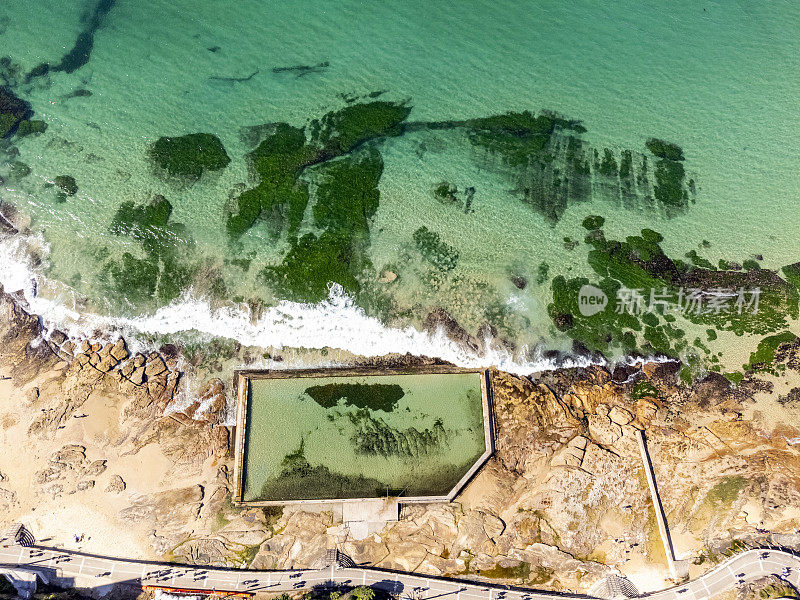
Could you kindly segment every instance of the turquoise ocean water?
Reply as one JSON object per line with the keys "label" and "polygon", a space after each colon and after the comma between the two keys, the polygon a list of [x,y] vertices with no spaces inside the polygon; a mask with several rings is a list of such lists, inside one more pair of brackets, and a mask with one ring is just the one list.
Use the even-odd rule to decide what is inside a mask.
{"label": "turquoise ocean water", "polygon": [[[497,363],[525,371],[540,363],[542,349],[569,349],[569,339],[554,328],[546,309],[554,275],[589,275],[585,246],[568,249],[563,238],[583,240],[582,220],[593,213],[606,217],[605,234],[618,240],[647,226],[663,234],[665,252],[677,256],[702,247],[703,257],[741,262],[760,254],[762,267],[776,268],[800,260],[796,223],[800,208],[800,111],[800,6],[792,2],[418,2],[216,2],[200,0],[86,2],[5,0],[0,7],[0,52],[4,82],[49,125],[44,134],[6,140],[1,156],[2,201],[31,216],[31,236],[2,238],[0,274],[7,289],[22,288],[37,311],[56,324],[91,335],[99,328],[115,327],[129,334],[214,335],[264,347],[332,347],[371,356],[396,351],[437,355],[462,364]],[[622,199],[595,181],[584,202],[568,203],[554,220],[525,202],[518,182],[456,130],[412,130],[376,143],[383,160],[379,206],[369,221],[368,270],[358,275],[361,295],[333,289],[329,300],[313,304],[290,302],[258,275],[265,266],[279,264],[291,245],[287,235],[260,222],[234,244],[225,231],[226,208],[241,191],[255,184],[244,156],[254,147],[241,128],[280,121],[300,126],[372,93],[381,100],[408,101],[410,123],[468,119],[513,111],[550,109],[584,124],[586,147],[645,154],[644,140],[654,135],[682,146],[696,189],[684,210],[667,211],[654,202]],[[173,205],[171,221],[184,224],[174,245],[203,266],[181,296],[167,301],[126,297],[104,276],[103,265],[127,252],[143,255],[136,240],[110,232],[110,223],[122,202],[147,203],[160,193]],[[188,186],[156,178],[147,151],[157,138],[198,132],[217,134],[231,159],[229,166]],[[507,344],[483,356],[421,333],[427,314],[442,307],[473,336],[485,336],[487,321]],[[94,34],[90,57],[80,68],[25,79],[39,63],[57,64],[89,29]],[[458,259],[454,267],[437,273],[414,246],[414,234],[424,226]],[[79,192],[60,203],[52,181],[64,173],[74,176]],[[443,180],[458,188],[458,204],[441,202],[432,191]],[[313,173],[312,198],[300,233],[313,232]],[[511,277],[524,277],[528,284],[520,290]],[[467,211],[464,206],[468,188],[475,188]],[[22,177],[19,161],[31,169]],[[544,263],[548,273],[536,283]],[[225,284],[210,290],[211,279]]]}

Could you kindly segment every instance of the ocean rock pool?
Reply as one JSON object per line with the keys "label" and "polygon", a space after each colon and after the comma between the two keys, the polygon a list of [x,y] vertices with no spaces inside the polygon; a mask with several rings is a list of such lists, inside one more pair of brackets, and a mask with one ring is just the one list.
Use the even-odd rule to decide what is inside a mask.
{"label": "ocean rock pool", "polygon": [[397,496],[407,500],[451,500],[474,471],[475,466],[490,455],[491,443],[487,379],[484,372],[459,370],[455,372],[393,373],[336,372],[239,372],[239,414],[237,423],[236,498],[241,503],[262,503]]}

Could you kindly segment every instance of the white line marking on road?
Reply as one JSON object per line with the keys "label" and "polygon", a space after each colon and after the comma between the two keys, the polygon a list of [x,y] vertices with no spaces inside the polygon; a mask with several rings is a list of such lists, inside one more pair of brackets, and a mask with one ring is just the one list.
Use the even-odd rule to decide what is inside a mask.
{"label": "white line marking on road", "polygon": [[78,570],[78,574],[81,575],[85,561],[85,557],[82,557],[81,563]]}

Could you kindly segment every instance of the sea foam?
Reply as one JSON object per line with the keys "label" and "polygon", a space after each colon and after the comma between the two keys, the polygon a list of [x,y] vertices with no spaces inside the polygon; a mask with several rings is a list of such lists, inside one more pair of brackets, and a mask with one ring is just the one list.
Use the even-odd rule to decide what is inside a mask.
{"label": "sea foam", "polygon": [[43,273],[45,263],[32,259],[36,255],[47,256],[47,245],[40,236],[14,236],[0,241],[0,281],[6,292],[22,294],[30,312],[39,316],[48,330],[59,329],[74,339],[109,339],[123,335],[134,350],[147,344],[143,339],[148,336],[173,336],[178,340],[182,334],[200,334],[201,338],[230,338],[246,346],[269,348],[339,349],[362,357],[378,357],[390,354],[408,354],[441,359],[462,367],[479,368],[492,366],[520,375],[561,367],[588,366],[595,361],[584,356],[567,359],[544,358],[539,352],[513,354],[492,344],[492,339],[483,340],[485,351],[479,354],[448,338],[442,328],[431,334],[410,326],[399,328],[388,327],[378,319],[368,315],[336,284],[331,285],[328,299],[314,304],[284,301],[263,310],[256,319],[247,304],[214,308],[206,299],[194,297],[190,290],[182,298],[151,313],[133,317],[111,316],[76,309],[76,295],[67,286],[48,280]]}

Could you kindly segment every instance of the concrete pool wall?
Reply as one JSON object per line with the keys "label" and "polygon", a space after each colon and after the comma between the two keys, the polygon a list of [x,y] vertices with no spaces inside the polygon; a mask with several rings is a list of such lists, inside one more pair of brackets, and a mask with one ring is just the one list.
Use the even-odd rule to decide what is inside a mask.
{"label": "concrete pool wall", "polygon": [[245,492],[249,442],[248,437],[248,409],[251,402],[251,382],[263,380],[292,379],[321,379],[355,377],[386,378],[387,383],[391,383],[393,376],[478,374],[480,383],[484,451],[446,494],[398,496],[400,503],[424,503],[452,501],[481,468],[492,454],[494,449],[494,437],[492,411],[492,388],[490,371],[437,365],[426,365],[418,367],[395,368],[375,367],[293,370],[237,370],[234,376],[234,385],[237,394],[236,401],[237,409],[234,435],[235,457],[233,503],[240,506],[271,506],[295,504],[326,504],[332,502],[361,502],[374,500],[376,496],[354,498],[334,496],[324,498],[292,499],[245,499]]}

